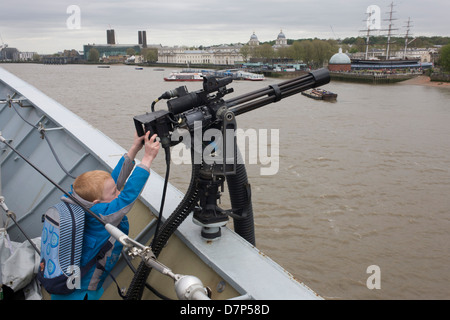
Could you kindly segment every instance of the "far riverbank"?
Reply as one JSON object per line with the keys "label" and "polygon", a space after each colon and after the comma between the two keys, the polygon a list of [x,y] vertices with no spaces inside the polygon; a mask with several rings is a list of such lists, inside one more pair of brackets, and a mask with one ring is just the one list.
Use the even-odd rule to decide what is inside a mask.
{"label": "far riverbank", "polygon": [[412,85],[432,86],[433,87],[443,87],[450,88],[450,82],[431,81],[431,79],[429,76],[421,75],[408,80],[406,80],[401,82],[401,84]]}

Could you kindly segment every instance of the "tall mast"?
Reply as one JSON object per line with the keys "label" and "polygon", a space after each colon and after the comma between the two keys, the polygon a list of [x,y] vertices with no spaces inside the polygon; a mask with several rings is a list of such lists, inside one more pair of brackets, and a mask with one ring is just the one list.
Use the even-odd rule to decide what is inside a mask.
{"label": "tall mast", "polygon": [[392,29],[393,25],[392,21],[397,19],[394,19],[393,17],[393,13],[394,13],[393,9],[394,5],[393,2],[391,2],[389,15],[389,19],[384,20],[387,21],[389,21],[389,25],[387,30],[388,32],[387,47],[386,54],[386,58],[388,61],[389,57],[390,47],[391,41],[390,43],[391,36],[391,32],[394,30],[398,30],[396,29]]}
{"label": "tall mast", "polygon": [[405,42],[404,55],[404,59],[406,59],[407,46],[415,40],[415,38],[413,38],[409,43],[408,41],[408,37],[411,35],[409,34],[411,25],[410,17],[409,17],[407,22],[406,29]]}
{"label": "tall mast", "polygon": [[365,59],[367,60],[368,58],[369,41],[370,37],[370,28],[367,29],[366,45]]}

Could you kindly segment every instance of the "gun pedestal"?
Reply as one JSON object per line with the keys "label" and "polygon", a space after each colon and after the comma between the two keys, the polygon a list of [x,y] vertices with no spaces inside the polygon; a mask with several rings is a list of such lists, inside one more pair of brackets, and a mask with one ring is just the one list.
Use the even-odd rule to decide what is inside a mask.
{"label": "gun pedestal", "polygon": [[198,206],[194,207],[193,220],[194,223],[202,227],[201,236],[207,241],[211,241],[219,239],[221,235],[221,227],[225,226],[228,221],[228,212],[219,207],[217,203],[221,196],[221,192],[218,188],[223,189],[224,181],[224,177],[220,175],[215,175],[213,171],[214,166],[208,166],[204,164],[204,169],[200,172],[198,180],[199,186],[199,197]]}

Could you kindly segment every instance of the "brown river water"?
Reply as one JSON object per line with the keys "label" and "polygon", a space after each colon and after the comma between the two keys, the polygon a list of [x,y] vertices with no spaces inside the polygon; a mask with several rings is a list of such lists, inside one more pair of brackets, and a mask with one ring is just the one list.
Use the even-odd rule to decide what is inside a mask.
{"label": "brown river water", "polygon": [[[417,81],[389,86],[333,82],[323,87],[338,94],[337,103],[312,100],[299,94],[237,117],[238,128],[260,133],[268,132],[267,149],[275,155],[273,147],[279,146],[279,156],[272,158],[270,162],[257,155],[257,163],[246,160],[252,192],[257,247],[326,299],[450,299],[450,87],[417,85]],[[28,82],[90,123],[127,149],[131,145],[134,129],[133,116],[150,111],[151,102],[164,92],[182,85],[162,80],[173,70],[158,71],[151,68],[137,70],[130,66],[115,66],[105,69],[84,65],[65,65],[3,64],[2,67]],[[265,87],[284,80],[267,79],[263,82],[234,81],[230,86],[236,91],[225,99]],[[180,164],[171,166],[171,183],[185,192],[190,176],[190,165]],[[164,157],[159,155],[152,168],[164,177],[165,170]],[[201,89],[201,82],[186,84],[190,91]],[[225,193],[221,206],[230,209]],[[157,109],[165,108],[165,102],[158,102]],[[270,169],[270,174],[262,174],[263,168]],[[271,132],[278,132],[279,144],[276,139]]]}

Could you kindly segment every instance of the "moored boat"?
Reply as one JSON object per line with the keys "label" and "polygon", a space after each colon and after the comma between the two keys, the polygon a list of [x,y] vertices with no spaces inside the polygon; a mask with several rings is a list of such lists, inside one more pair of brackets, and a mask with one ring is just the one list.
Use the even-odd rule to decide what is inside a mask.
{"label": "moored boat", "polygon": [[202,74],[205,75],[212,75],[218,78],[230,77],[231,79],[236,80],[260,81],[261,81],[265,80],[265,76],[263,74],[259,74],[245,71],[240,69],[225,69],[223,70],[216,70],[218,71],[210,70],[202,70]]}
{"label": "moored boat", "polygon": [[182,81],[180,82],[187,81],[203,81],[203,77],[202,73],[196,73],[198,72],[193,73],[183,72],[172,72],[169,76],[164,78],[165,81]]}
{"label": "moored boat", "polygon": [[247,72],[241,72],[241,76],[243,80],[254,81],[261,81],[265,80],[265,78],[263,74],[259,74]]}
{"label": "moored boat", "polygon": [[337,94],[320,88],[313,88],[315,89],[311,89],[303,91],[302,94],[303,95],[316,100],[320,100],[333,101],[337,99]]}

